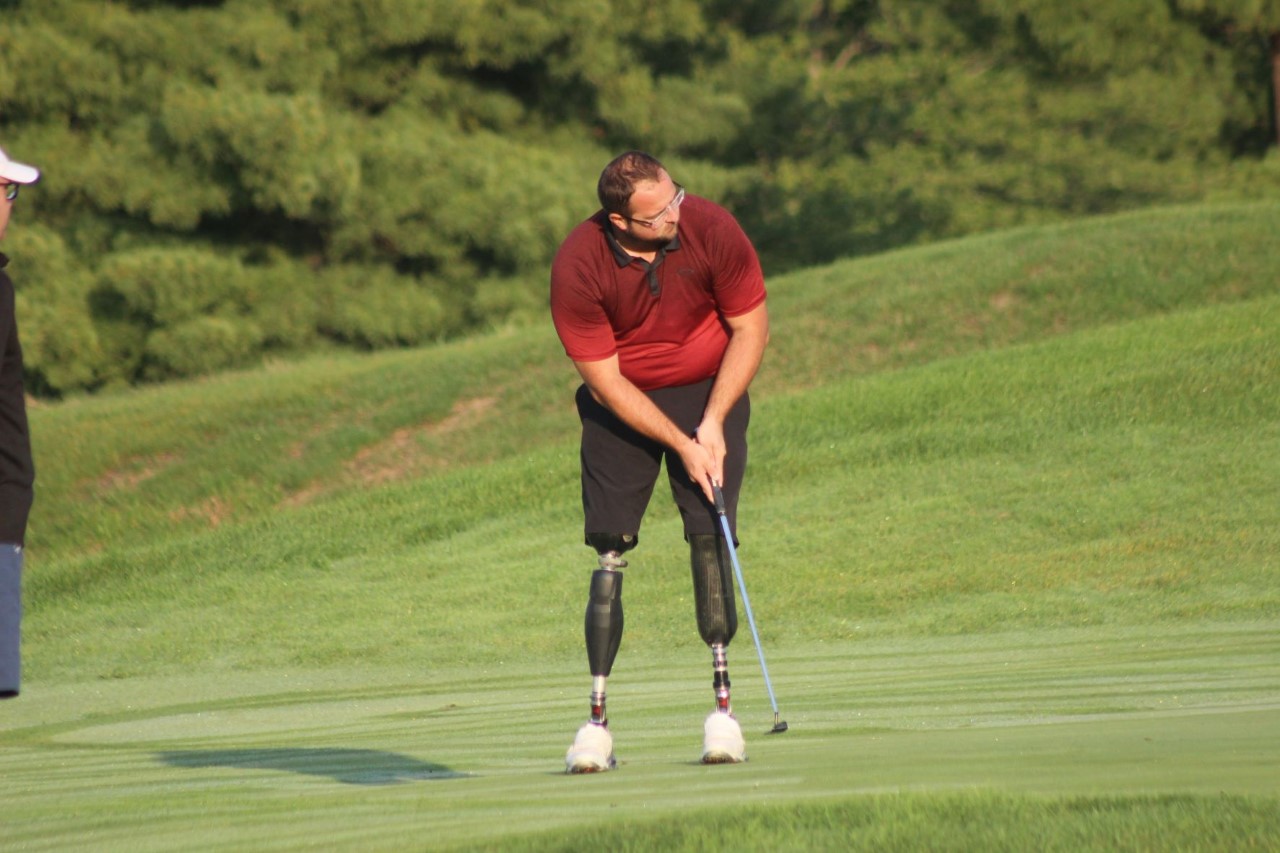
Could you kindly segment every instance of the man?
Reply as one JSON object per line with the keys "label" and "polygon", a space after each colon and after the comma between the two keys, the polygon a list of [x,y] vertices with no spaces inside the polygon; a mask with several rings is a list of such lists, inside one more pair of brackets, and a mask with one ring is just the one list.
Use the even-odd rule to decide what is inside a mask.
{"label": "man", "polygon": [[[9,259],[0,253],[0,699],[17,696],[20,688],[20,658],[21,582],[24,537],[33,495],[34,469],[25,406],[22,357],[15,315],[15,294],[13,285],[5,270]],[[0,148],[0,240],[4,236],[19,186],[34,183],[40,173],[31,166],[13,161]]]}
{"label": "man", "polygon": [[621,154],[603,170],[596,189],[602,209],[570,232],[552,262],[550,309],[557,333],[584,382],[575,396],[582,424],[581,469],[586,543],[598,553],[598,568],[592,573],[585,622],[587,654],[593,680],[589,721],[580,728],[565,758],[568,773],[599,772],[616,766],[606,712],[606,686],[622,635],[622,555],[637,545],[640,525],[663,460],[690,550],[696,614],[700,635],[712,650],[716,707],[704,724],[703,763],[732,763],[746,759],[741,730],[732,714],[725,651],[737,628],[731,561],[713,502],[713,486],[722,487],[730,527],[736,538],[736,508],[746,466],[749,385],[759,367],[769,334],[764,281],[756,252],[732,215],[711,201],[685,193],[656,158],[634,151]]}

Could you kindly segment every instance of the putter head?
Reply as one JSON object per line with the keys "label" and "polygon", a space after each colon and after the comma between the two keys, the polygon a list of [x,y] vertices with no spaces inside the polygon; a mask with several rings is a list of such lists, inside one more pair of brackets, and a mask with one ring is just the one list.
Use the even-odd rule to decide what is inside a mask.
{"label": "putter head", "polygon": [[783,733],[788,730],[788,724],[784,721],[776,721],[771,730],[765,734],[774,734]]}

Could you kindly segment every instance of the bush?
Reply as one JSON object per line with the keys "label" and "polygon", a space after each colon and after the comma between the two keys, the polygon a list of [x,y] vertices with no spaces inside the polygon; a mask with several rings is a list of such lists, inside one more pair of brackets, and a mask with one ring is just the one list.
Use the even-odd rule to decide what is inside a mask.
{"label": "bush", "polygon": [[244,364],[251,360],[259,350],[262,338],[262,330],[249,320],[214,316],[197,318],[155,331],[147,339],[145,344],[143,374],[146,379],[159,380],[208,374],[219,370]]}
{"label": "bush", "polygon": [[112,255],[104,262],[98,272],[100,295],[118,294],[128,315],[142,326],[161,327],[182,322],[218,308],[245,309],[245,274],[240,262],[201,248],[148,248]]}
{"label": "bush", "polygon": [[24,225],[8,237],[12,260],[9,270],[17,292],[17,314],[29,392],[41,396],[56,396],[67,392],[94,388],[103,378],[104,355],[98,333],[90,315],[88,296],[92,281],[89,271],[79,266],[59,235],[41,225]]}
{"label": "bush", "polygon": [[419,344],[444,336],[448,331],[447,313],[443,301],[422,284],[413,285],[391,271],[362,268],[340,268],[323,276],[324,303],[319,320],[321,332],[341,342],[368,349]]}

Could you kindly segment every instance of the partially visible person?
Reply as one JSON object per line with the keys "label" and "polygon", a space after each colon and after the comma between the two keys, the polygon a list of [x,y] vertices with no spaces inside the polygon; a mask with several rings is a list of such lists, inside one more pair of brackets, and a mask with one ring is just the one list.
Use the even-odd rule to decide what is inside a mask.
{"label": "partially visible person", "polygon": [[623,632],[622,584],[625,553],[638,545],[641,522],[663,464],[689,548],[696,617],[700,636],[711,649],[715,708],[704,721],[703,763],[737,763],[747,757],[741,730],[731,710],[726,650],[738,627],[730,558],[713,500],[715,486],[722,487],[728,523],[736,538],[736,512],[747,463],[748,388],[760,365],[769,336],[765,282],[756,251],[734,217],[715,202],[685,192],[656,158],[633,150],[617,157],[602,170],[596,189],[602,209],[574,229],[563,242],[552,265],[550,304],[555,329],[583,381],[575,397],[582,425],[580,454],[585,543],[598,553],[598,567],[592,574],[585,620],[585,636],[592,683],[589,720],[580,727],[565,757],[568,773],[601,772],[616,766],[606,712],[606,686]]}
{"label": "partially visible person", "polygon": [[[22,356],[15,313],[15,289],[5,269],[9,258],[0,252],[0,699],[16,697],[20,691],[21,660],[20,656],[21,586],[24,541],[29,513],[33,500],[34,466],[25,404]],[[11,160],[0,148],[0,240],[4,237],[20,186],[34,183],[40,177],[37,168]]]}

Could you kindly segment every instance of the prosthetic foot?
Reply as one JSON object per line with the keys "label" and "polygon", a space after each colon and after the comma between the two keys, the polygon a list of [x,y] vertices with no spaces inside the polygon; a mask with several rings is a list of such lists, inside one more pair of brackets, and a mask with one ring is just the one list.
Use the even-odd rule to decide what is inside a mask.
{"label": "prosthetic foot", "polygon": [[702,764],[726,764],[739,763],[746,760],[745,742],[739,724],[730,713],[718,710],[710,713],[704,722],[704,735],[703,752],[701,760]]}
{"label": "prosthetic foot", "polygon": [[589,721],[578,730],[573,743],[566,754],[566,772],[572,774],[594,773],[607,771],[617,766],[613,752],[613,738],[606,725],[601,722]]}

